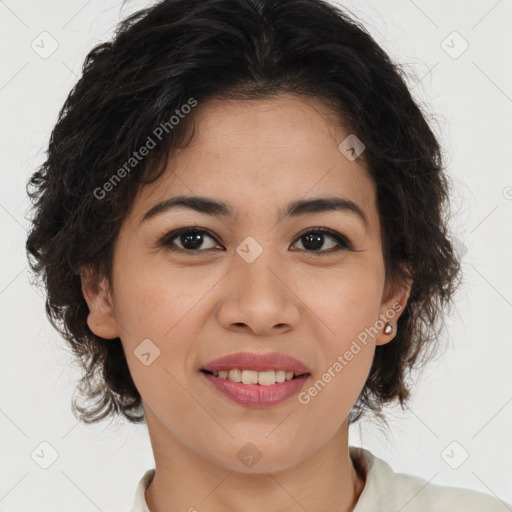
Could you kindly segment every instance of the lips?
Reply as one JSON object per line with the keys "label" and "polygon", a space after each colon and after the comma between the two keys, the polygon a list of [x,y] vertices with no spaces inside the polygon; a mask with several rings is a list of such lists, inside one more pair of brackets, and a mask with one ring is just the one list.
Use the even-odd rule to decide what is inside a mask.
{"label": "lips", "polygon": [[275,383],[271,385],[247,384],[235,382],[214,376],[208,373],[203,372],[204,379],[208,382],[210,389],[214,390],[234,402],[242,406],[246,407],[259,409],[276,406],[291,399],[298,394],[310,377],[310,373],[279,383]]}
{"label": "lips", "polygon": [[280,353],[269,353],[261,354],[244,352],[246,353],[241,353],[231,354],[214,360],[203,366],[201,369],[212,373],[222,371],[226,371],[238,369],[243,370],[250,370],[260,372],[270,370],[292,372],[297,376],[311,373],[309,368],[302,362],[290,356]]}
{"label": "lips", "polygon": [[206,380],[213,389],[240,405],[253,408],[263,408],[277,405],[290,399],[298,393],[311,376],[309,368],[302,362],[290,356],[279,353],[249,353],[245,352],[228,355],[214,360],[205,365],[200,370]]}

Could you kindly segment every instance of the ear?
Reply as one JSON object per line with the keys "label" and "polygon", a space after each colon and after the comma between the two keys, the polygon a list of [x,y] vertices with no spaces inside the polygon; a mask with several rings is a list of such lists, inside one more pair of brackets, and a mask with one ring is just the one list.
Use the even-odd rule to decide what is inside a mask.
{"label": "ear", "polygon": [[[376,345],[383,345],[389,342],[396,336],[397,330],[397,323],[400,316],[404,310],[411,292],[413,281],[409,278],[404,285],[399,285],[388,283],[383,294],[383,298],[380,317],[383,321],[384,325],[375,338]],[[383,330],[388,323],[393,329],[389,334]]]}
{"label": "ear", "polygon": [[88,267],[82,267],[79,273],[81,278],[82,288],[82,292],[89,308],[89,314],[87,319],[87,323],[92,332],[98,336],[107,339],[112,339],[119,337],[119,333],[116,321],[114,315],[112,297],[108,281],[106,277],[99,277]]}

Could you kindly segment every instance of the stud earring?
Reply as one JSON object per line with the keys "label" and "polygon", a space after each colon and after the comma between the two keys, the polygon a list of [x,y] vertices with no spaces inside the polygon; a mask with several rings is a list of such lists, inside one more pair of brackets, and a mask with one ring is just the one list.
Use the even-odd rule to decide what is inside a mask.
{"label": "stud earring", "polygon": [[385,327],[384,332],[386,334],[390,334],[393,330],[393,328],[388,322]]}

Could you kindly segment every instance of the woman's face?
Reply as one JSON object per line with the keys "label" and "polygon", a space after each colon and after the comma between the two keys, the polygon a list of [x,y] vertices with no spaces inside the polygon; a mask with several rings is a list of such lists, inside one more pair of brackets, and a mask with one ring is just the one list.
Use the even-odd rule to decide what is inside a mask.
{"label": "woman's face", "polygon": [[[103,338],[121,337],[132,377],[142,397],[149,429],[163,442],[179,444],[211,462],[239,471],[273,471],[288,468],[321,450],[346,424],[347,415],[362,389],[369,372],[376,344],[388,343],[394,335],[382,333],[387,319],[395,328],[399,310],[406,302],[408,289],[385,293],[385,278],[375,186],[351,148],[349,133],[340,128],[325,106],[317,100],[282,95],[270,101],[210,101],[197,107],[196,135],[192,144],[171,157],[166,174],[158,182],[142,189],[122,227],[115,247],[112,286],[103,288],[103,301],[90,301],[89,327]],[[221,357],[237,353],[287,355],[303,363],[309,374],[302,378],[300,390],[288,381],[271,385],[235,383],[202,372],[209,363]],[[192,206],[165,207],[143,219],[154,206],[177,196],[200,197],[226,206],[200,211]],[[294,209],[294,204],[328,198],[348,201],[337,208],[315,208],[315,204]],[[190,231],[172,238],[169,234],[184,227]],[[253,466],[247,462],[247,455],[262,458]],[[268,399],[258,402],[258,386]],[[232,397],[218,389],[234,389]],[[328,229],[330,233],[317,233],[316,228]],[[251,370],[251,361],[243,369]]]}

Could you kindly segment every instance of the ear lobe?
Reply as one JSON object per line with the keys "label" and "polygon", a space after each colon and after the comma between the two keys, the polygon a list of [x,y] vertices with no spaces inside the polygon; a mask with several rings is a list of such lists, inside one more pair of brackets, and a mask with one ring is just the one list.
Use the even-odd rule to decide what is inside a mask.
{"label": "ear lobe", "polygon": [[115,319],[114,314],[113,302],[109,284],[106,277],[102,277],[98,278],[90,268],[82,268],[80,272],[83,296],[87,303],[89,309],[89,313],[87,319],[87,323],[92,332],[98,336],[107,339],[113,339],[119,337],[119,333]]}
{"label": "ear lobe", "polygon": [[[413,283],[412,279],[408,279],[406,284],[400,286],[394,285],[390,285],[389,290],[382,305],[380,318],[384,320],[384,326],[380,331],[375,338],[376,345],[383,345],[391,341],[396,336],[397,330],[397,323],[400,316],[403,312],[407,304],[411,291]],[[384,333],[385,326],[389,323],[393,329],[389,334]]]}

